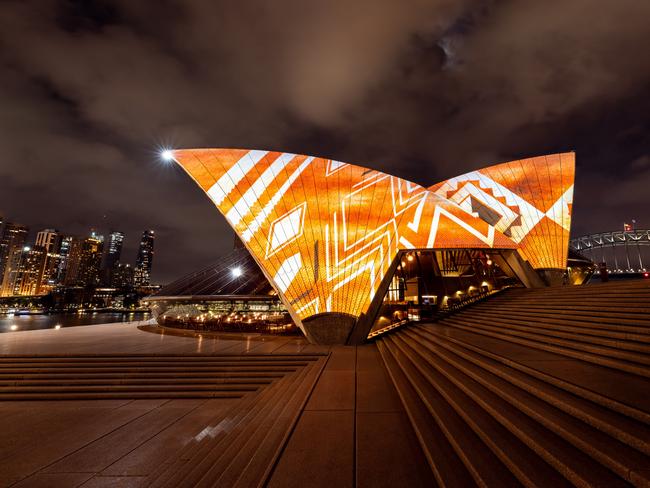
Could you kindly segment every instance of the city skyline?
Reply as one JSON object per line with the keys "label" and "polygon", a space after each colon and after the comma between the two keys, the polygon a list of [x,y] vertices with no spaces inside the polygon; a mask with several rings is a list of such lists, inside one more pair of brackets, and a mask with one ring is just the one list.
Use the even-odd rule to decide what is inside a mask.
{"label": "city skyline", "polygon": [[33,237],[28,225],[11,221],[0,214],[0,296],[6,297],[19,296],[44,296],[52,293],[56,295],[76,287],[93,288],[136,289],[152,285],[151,275],[153,267],[155,232],[151,230],[143,230],[135,259],[122,258],[122,249],[125,238],[124,232],[110,230],[106,237],[94,227],[88,233],[72,235],[50,227],[36,231]]}
{"label": "city skyline", "polygon": [[[648,63],[637,61],[634,53],[649,40],[647,25],[650,4],[636,1],[604,2],[592,10],[579,0],[571,0],[555,10],[536,3],[423,2],[407,9],[400,5],[336,2],[310,9],[287,1],[270,8],[262,1],[245,7],[193,1],[175,2],[36,2],[9,2],[0,13],[0,62],[3,66],[0,129],[6,137],[0,169],[0,213],[34,228],[46,228],[54,223],[76,235],[94,226],[119,228],[131,237],[154,227],[159,237],[153,279],[163,283],[215,261],[231,249],[232,235],[225,222],[214,216],[211,202],[197,192],[176,167],[159,160],[161,148],[251,147],[331,158],[381,170],[419,184],[441,180],[491,164],[548,153],[575,151],[577,167],[573,235],[618,229],[624,221],[636,219],[638,227],[649,227],[650,140],[646,115],[650,107]],[[138,242],[125,242],[124,253],[137,254]],[[300,22],[288,31],[285,23],[299,11]]]}
{"label": "city skyline", "polygon": [[[102,229],[101,227],[91,225],[79,232],[69,232],[58,227],[50,225],[40,226],[33,225],[29,222],[23,222],[0,213],[0,226],[7,223],[23,227],[27,229],[25,240],[33,245],[38,245],[39,234],[44,232],[51,231],[67,236],[72,236],[76,237],[85,236],[90,236],[93,232],[104,238],[107,244],[110,242],[110,236],[113,234],[120,234],[123,239],[119,254],[123,253],[132,257],[133,259],[129,258],[129,262],[135,263],[141,239],[134,237],[127,239],[127,235],[141,235],[142,230],[127,234],[127,233],[111,228]],[[124,246],[125,241],[129,246]],[[129,252],[132,248],[133,252]]]}

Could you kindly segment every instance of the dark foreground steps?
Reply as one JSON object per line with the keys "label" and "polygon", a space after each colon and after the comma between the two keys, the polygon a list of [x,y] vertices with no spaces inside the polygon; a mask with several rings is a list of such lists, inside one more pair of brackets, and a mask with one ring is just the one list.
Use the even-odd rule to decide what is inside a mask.
{"label": "dark foreground steps", "polygon": [[[631,290],[638,300],[650,299],[650,286],[645,284],[621,287],[597,286],[595,292],[574,287],[564,293],[548,289],[539,291],[539,295],[555,299],[544,311],[558,311],[554,322],[539,316],[526,305],[537,291],[514,291],[505,296],[476,305],[434,324],[411,326],[381,338],[377,344],[439,484],[445,486],[566,486],[650,486],[650,393],[648,341],[643,333],[631,338],[619,335],[615,323],[607,322],[601,327],[594,327],[594,321],[570,328],[572,318],[562,317],[560,310],[582,294],[607,296],[615,302],[616,296],[629,297],[625,292]],[[598,305],[592,305],[590,318],[599,317]],[[644,330],[645,318],[638,323],[626,325]],[[509,314],[510,310],[520,307],[523,315]]]}
{"label": "dark foreground steps", "polygon": [[0,400],[58,400],[215,398],[240,398],[249,393],[253,393],[290,374],[300,370],[319,360],[322,356],[290,355],[197,355],[191,356],[159,355],[122,356],[118,355],[96,355],[92,356],[7,356],[0,358]]}
{"label": "dark foreground steps", "polygon": [[216,486],[233,487],[252,487],[264,485],[324,366],[326,357],[318,357],[304,366],[286,374],[268,387],[245,397],[229,410],[211,420],[201,434],[193,438],[184,448],[162,463],[159,470],[149,476],[144,485],[154,487],[212,487]]}
{"label": "dark foreground steps", "polygon": [[629,283],[616,283],[577,287],[561,287],[531,290],[509,290],[489,301],[469,307],[439,323],[463,330],[594,363],[645,377],[650,377],[650,281],[643,280]]}

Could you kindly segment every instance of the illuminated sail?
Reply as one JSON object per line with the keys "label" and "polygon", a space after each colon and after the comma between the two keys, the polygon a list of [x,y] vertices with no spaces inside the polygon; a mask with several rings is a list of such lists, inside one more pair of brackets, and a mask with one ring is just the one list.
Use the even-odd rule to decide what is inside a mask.
{"label": "illuminated sail", "polygon": [[488,167],[446,180],[429,188],[434,193],[459,205],[468,212],[481,218],[509,237],[517,244],[520,253],[535,269],[562,269],[566,267],[572,208],[575,170],[575,153],[563,153],[514,161]]}
{"label": "illuminated sail", "polygon": [[366,311],[383,277],[400,249],[447,248],[484,248],[517,249],[535,267],[561,268],[565,266],[573,183],[574,159],[572,153],[502,164],[447,180],[428,189],[385,173],[338,161],[295,154],[253,150],[217,149],[173,150],[174,158],[208,195],[244,243],[280,295],[299,325],[302,319],[326,312],[336,312],[356,317]]}

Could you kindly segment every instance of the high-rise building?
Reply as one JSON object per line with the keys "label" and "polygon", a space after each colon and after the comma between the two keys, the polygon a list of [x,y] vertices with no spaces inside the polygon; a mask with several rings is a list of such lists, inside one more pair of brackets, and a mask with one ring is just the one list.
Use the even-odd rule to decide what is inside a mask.
{"label": "high-rise building", "polygon": [[71,240],[70,246],[66,260],[64,285],[69,286],[93,286],[98,284],[100,267],[103,247],[103,243],[98,238],[94,237],[81,238],[77,237]]}
{"label": "high-rise building", "polygon": [[61,258],[60,252],[62,239],[62,235],[55,229],[46,229],[37,233],[35,246],[44,249],[45,253],[45,258],[43,262],[43,269],[38,294],[45,294],[52,290],[56,285]]}
{"label": "high-rise building", "polygon": [[36,237],[35,246],[44,248],[46,252],[54,252],[58,253],[60,246],[61,238],[61,234],[55,229],[45,229],[39,232],[38,232]]}
{"label": "high-rise building", "polygon": [[90,238],[97,240],[102,243],[104,242],[104,236],[98,233],[96,229],[92,228],[91,229],[90,234]]}
{"label": "high-rise building", "polygon": [[119,263],[118,261],[112,270],[110,286],[114,288],[127,288],[133,286],[134,280],[134,268],[129,264]]}
{"label": "high-rise building", "polygon": [[9,263],[12,259],[12,255],[17,252],[21,252],[25,244],[28,233],[28,228],[22,225],[6,222],[2,228],[2,232],[0,235],[0,282],[4,282],[4,277],[9,269]]}
{"label": "high-rise building", "polygon": [[44,248],[39,246],[29,247],[26,246],[19,250],[15,251],[11,254],[5,274],[2,286],[2,296],[30,295],[36,295],[40,291],[46,257],[46,252]]}
{"label": "high-rise building", "polygon": [[154,251],[154,230],[147,230],[143,232],[137,256],[134,277],[134,282],[135,286],[150,285],[150,280]]}
{"label": "high-rise building", "polygon": [[106,242],[101,267],[101,283],[109,286],[112,280],[111,278],[112,274],[120,259],[124,238],[124,233],[117,231],[112,231],[109,235],[107,244]]}
{"label": "high-rise building", "polygon": [[56,280],[57,284],[63,284],[65,280],[68,258],[70,250],[74,237],[70,236],[62,237],[59,252],[59,260],[57,272],[57,276]]}

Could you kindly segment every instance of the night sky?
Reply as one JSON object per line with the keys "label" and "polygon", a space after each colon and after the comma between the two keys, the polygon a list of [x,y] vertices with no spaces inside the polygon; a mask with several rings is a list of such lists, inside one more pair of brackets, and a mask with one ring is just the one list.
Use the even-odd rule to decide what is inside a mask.
{"label": "night sky", "polygon": [[385,171],[427,185],[492,163],[568,150],[578,152],[573,235],[622,228],[623,222],[636,218],[638,227],[650,227],[650,22],[649,0],[478,1],[277,0],[233,1],[161,0],[85,1],[3,0],[0,6],[0,215],[36,230],[53,226],[67,233],[86,234],[91,227],[122,230],[127,236],[123,260],[134,261],[140,234],[146,227],[157,231],[153,280],[162,283],[216,260],[232,247],[232,233],[208,199],[180,169],[158,160],[159,147],[237,147],[276,150],[328,157]]}

